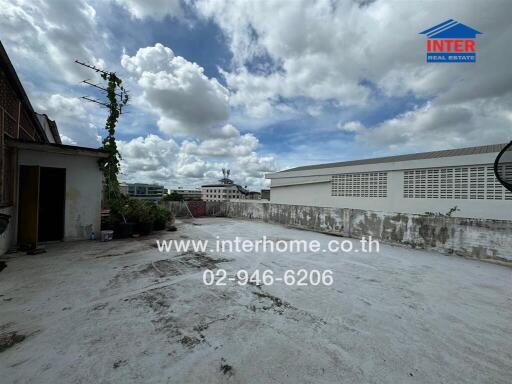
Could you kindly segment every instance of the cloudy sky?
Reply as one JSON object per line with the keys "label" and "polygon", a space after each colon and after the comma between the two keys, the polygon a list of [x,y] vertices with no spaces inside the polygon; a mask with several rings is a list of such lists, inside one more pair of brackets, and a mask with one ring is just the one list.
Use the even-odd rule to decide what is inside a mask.
{"label": "cloudy sky", "polygon": [[[118,139],[123,158],[122,180],[160,183],[168,187],[195,186],[218,178],[222,167],[231,168],[234,180],[257,190],[266,185],[264,173],[300,165],[502,142],[512,139],[512,72],[511,68],[512,4],[511,0],[473,1],[349,0],[343,1],[257,0],[0,0],[0,37],[36,109],[56,120],[65,143],[96,147],[104,133],[105,110],[79,99],[82,95],[101,96],[79,82],[84,79],[97,80],[92,73],[73,63],[76,58],[118,73],[131,93],[130,105],[118,124]],[[425,58],[425,37],[418,33],[451,17],[480,31],[476,64],[427,64]]]}

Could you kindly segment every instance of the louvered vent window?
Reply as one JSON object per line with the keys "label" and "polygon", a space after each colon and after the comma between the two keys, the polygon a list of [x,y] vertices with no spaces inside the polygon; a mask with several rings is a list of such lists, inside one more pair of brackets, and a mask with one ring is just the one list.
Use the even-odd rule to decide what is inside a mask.
{"label": "louvered vent window", "polygon": [[[460,199],[481,200],[485,199],[496,200],[512,200],[512,193],[508,191],[499,183],[494,174],[492,165],[480,166],[443,168],[424,169],[404,171],[404,179],[403,194],[404,198],[455,199]],[[505,171],[512,176],[512,164],[510,165],[505,165]]]}
{"label": "louvered vent window", "polygon": [[365,172],[363,173],[352,173],[333,175],[331,181],[332,190],[331,193],[332,196],[355,197],[363,197],[376,198],[387,197],[387,172]]}

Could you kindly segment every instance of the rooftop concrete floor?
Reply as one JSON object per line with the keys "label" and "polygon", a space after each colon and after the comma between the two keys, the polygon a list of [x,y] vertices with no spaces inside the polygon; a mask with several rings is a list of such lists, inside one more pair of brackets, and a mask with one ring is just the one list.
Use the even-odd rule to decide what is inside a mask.
{"label": "rooftop concrete floor", "polygon": [[[160,253],[154,246],[156,239],[208,239],[241,237],[259,240],[264,234],[276,240],[317,239],[324,245],[336,237],[261,223],[219,218],[209,218],[178,224],[178,232],[161,232],[146,238],[114,241],[106,243],[90,242],[49,244],[47,253],[33,256],[18,254],[6,260],[8,265],[0,274],[0,331],[4,339],[17,331],[16,343],[0,353],[1,383],[399,383],[512,383],[512,268],[426,252],[382,245],[380,253],[256,254],[249,253],[205,254]],[[288,269],[333,269],[333,286],[286,286],[283,282],[268,286],[240,285],[228,279],[227,286],[205,286],[202,281],[203,269],[216,267],[226,269],[231,276],[238,270],[272,269],[276,277]]]}

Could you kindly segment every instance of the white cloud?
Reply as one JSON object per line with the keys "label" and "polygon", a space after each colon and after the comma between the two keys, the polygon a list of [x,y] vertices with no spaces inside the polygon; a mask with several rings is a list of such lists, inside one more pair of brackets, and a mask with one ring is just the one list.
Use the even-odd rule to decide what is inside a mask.
{"label": "white cloud", "polygon": [[141,99],[149,108],[159,116],[158,126],[162,132],[179,136],[186,136],[207,137],[214,132],[213,126],[226,120],[229,115],[229,92],[214,78],[205,77],[203,68],[179,56],[175,56],[172,50],[159,43],[154,46],[139,49],[135,56],[122,55],[122,66],[137,77],[138,83],[144,92]]}
{"label": "white cloud", "polygon": [[[425,146],[474,142],[484,128],[487,134],[479,140],[483,143],[506,140],[509,136],[503,135],[501,117],[511,109],[499,99],[509,98],[512,92],[512,78],[509,74],[512,52],[509,48],[512,28],[508,15],[512,12],[512,2],[497,2],[490,8],[487,3],[475,0],[465,2],[463,8],[459,1],[445,1],[442,8],[431,2],[423,4],[420,10],[415,2],[301,1],[262,1],[246,2],[218,0],[199,0],[194,4],[200,15],[216,22],[224,32],[233,55],[232,68],[225,69],[223,74],[231,91],[231,104],[253,118],[264,119],[276,113],[276,109],[294,99],[306,99],[311,105],[354,106],[363,112],[374,104],[374,88],[379,91],[379,98],[413,95],[417,98],[434,100],[427,107],[418,107],[379,126],[373,134],[360,131],[358,138],[372,140],[377,136],[384,142],[397,144],[412,140],[408,138],[419,134]],[[426,64],[425,59],[425,37],[417,33],[444,20],[450,16],[483,32],[477,39],[477,64]],[[315,109],[305,108],[305,112],[314,116]],[[403,121],[408,121],[399,128],[391,128]],[[459,129],[464,125],[455,121],[465,121],[465,132]],[[258,65],[260,61],[269,62],[267,66]],[[357,130],[354,126],[347,126],[345,130]],[[429,118],[437,124],[428,124]],[[446,129],[438,124],[447,124]],[[440,134],[444,139],[436,140]],[[494,115],[487,115],[491,109]]]}
{"label": "white cloud", "polygon": [[306,107],[306,111],[310,116],[317,117],[322,115],[323,111],[323,106],[321,105],[314,105],[314,104]]}
{"label": "white cloud", "polygon": [[[369,90],[358,82],[356,65],[352,63],[354,51],[345,52],[352,47],[345,39],[357,37],[360,24],[364,20],[351,19],[354,13],[352,5],[348,3],[334,3],[326,1],[312,2],[308,1],[280,2],[269,1],[244,3],[233,1],[224,1],[207,0],[197,2],[197,8],[200,13],[215,20],[227,35],[234,57],[235,71],[225,71],[226,82],[233,91],[232,103],[236,106],[245,106],[254,117],[262,117],[271,112],[270,107],[280,103],[280,98],[306,97],[316,101],[333,100],[344,105],[360,105],[365,103],[369,95]],[[271,59],[275,66],[262,71],[250,71],[248,66],[254,59],[264,57]]]}
{"label": "white cloud", "polygon": [[128,10],[132,17],[139,19],[151,18],[159,21],[163,20],[166,16],[177,17],[183,17],[183,9],[180,0],[114,0],[120,5],[127,10]]}
{"label": "white cloud", "polygon": [[61,138],[64,144],[77,145],[96,147],[102,142],[98,140],[98,130],[94,122],[102,125],[104,117],[101,111],[94,107],[88,106],[85,101],[76,97],[68,96],[64,96],[60,94],[53,94],[49,96],[45,94],[36,94],[38,103],[34,105],[37,112],[43,113],[47,114],[50,119],[56,121]]}
{"label": "white cloud", "polygon": [[67,81],[75,83],[91,75],[88,71],[74,63],[74,59],[80,59],[88,61],[94,64],[102,65],[103,61],[97,56],[98,47],[102,46],[101,41],[103,40],[97,30],[95,9],[85,0],[70,1],[66,0],[45,1],[41,0],[30,1],[24,0],[0,0],[0,35],[8,52],[13,54],[20,62],[30,64],[40,72],[45,71],[47,75],[56,78],[63,78]]}
{"label": "white cloud", "polygon": [[[503,1],[490,7],[482,1],[468,0],[462,8],[459,1],[445,1],[442,8],[428,1],[420,10],[414,2],[354,1],[264,1],[242,2],[234,0],[162,1],[115,0],[136,19],[183,17],[184,7],[217,24],[223,30],[233,61],[220,70],[227,86],[205,75],[201,66],[176,55],[171,49],[159,44],[142,48],[132,55],[123,54],[122,65],[133,78],[126,80],[132,95],[130,119],[120,118],[119,129],[124,137],[138,133],[152,123],[147,111],[156,114],[160,131],[175,137],[186,137],[183,142],[174,143],[178,149],[167,159],[156,156],[148,163],[134,161],[133,173],[158,178],[174,177],[178,180],[195,180],[198,175],[214,175],[220,165],[237,167],[237,175],[249,184],[262,168],[273,168],[273,158],[259,155],[260,145],[255,135],[241,133],[226,120],[248,131],[269,124],[279,130],[279,122],[305,117],[322,119],[318,125],[332,130],[333,121],[339,121],[338,130],[352,134],[359,143],[372,143],[378,149],[442,148],[504,141],[508,138],[512,112],[512,77],[508,75],[512,52],[509,48],[512,29],[509,19],[512,3]],[[77,86],[79,81],[90,76],[90,72],[73,63],[76,57],[104,66],[102,58],[120,54],[114,49],[126,44],[109,17],[115,17],[95,0],[0,0],[0,35],[29,93],[37,109],[56,121],[65,140],[83,145],[97,145],[98,128],[104,125],[104,111],[86,104],[72,95],[88,94]],[[477,39],[477,64],[425,64],[425,38],[417,33],[444,20],[448,15],[483,32]],[[413,100],[406,111],[375,126],[367,122],[378,120],[379,108],[398,96]],[[141,148],[165,139],[148,137],[125,142]],[[306,160],[314,148],[294,146],[300,154],[297,161],[315,161],[316,155]],[[293,136],[300,142],[304,128],[298,128]],[[119,62],[110,62],[107,67],[119,70]],[[150,168],[167,161],[170,166]],[[371,110],[370,120],[364,115]],[[76,88],[69,90],[70,81]]]}
{"label": "white cloud", "polygon": [[177,173],[182,176],[185,177],[202,179],[205,173],[208,169],[208,164],[204,161],[199,159],[191,162],[183,162],[177,169]]}
{"label": "white cloud", "polygon": [[349,133],[359,133],[364,131],[365,127],[361,122],[357,121],[351,121],[343,123],[340,122],[337,124],[337,128],[342,131]]}
{"label": "white cloud", "polygon": [[76,141],[64,135],[60,134],[60,137],[63,144],[68,145],[77,145]]}
{"label": "white cloud", "polygon": [[84,101],[78,98],[74,97],[69,97],[63,96],[59,94],[54,94],[45,100],[41,100],[45,103],[40,107],[47,112],[51,118],[57,118],[60,120],[64,118],[85,119],[86,117],[86,111],[84,105]]}
{"label": "white cloud", "polygon": [[221,129],[223,136],[217,138],[202,140],[204,141],[184,141],[182,144],[182,150],[186,153],[195,155],[218,156],[247,156],[257,149],[259,143],[257,138],[251,134],[240,135],[240,132],[234,127],[228,124]]}
{"label": "white cloud", "polygon": [[165,140],[155,135],[149,135],[144,138],[142,137],[135,138],[127,142],[123,141],[118,141],[118,148],[122,157],[121,164],[122,178],[126,178],[134,180],[140,179],[141,182],[149,180],[161,181],[170,179],[176,176],[174,169],[178,159],[179,147],[173,139]]}
{"label": "white cloud", "polygon": [[[221,168],[231,168],[234,181],[242,185],[247,185],[254,189],[259,189],[267,183],[264,177],[264,173],[278,170],[274,157],[269,155],[261,156],[254,150],[258,145],[257,139],[251,135],[248,144],[246,135],[241,135],[235,127],[227,126],[223,131],[229,133],[226,137],[193,142],[185,140],[180,146],[172,139],[167,140],[155,135],[150,135],[133,139],[129,141],[119,141],[118,145],[122,158],[121,179],[130,182],[155,182],[170,186],[198,186],[205,183],[217,180],[220,176]],[[229,150],[230,144],[237,148]]]}
{"label": "white cloud", "polygon": [[175,56],[173,52],[170,48],[166,47],[159,43],[152,47],[141,48],[137,51],[136,55],[131,57],[125,54],[122,56],[121,61],[122,66],[131,73],[141,76],[146,71],[153,73],[169,70],[170,63]]}
{"label": "white cloud", "polygon": [[510,120],[512,96],[501,100],[475,100],[445,105],[436,101],[428,103],[424,106],[404,113],[392,119],[387,120],[372,129],[364,129],[356,131],[356,140],[392,150],[410,150],[414,148],[429,149],[442,149],[505,142],[510,138]]}

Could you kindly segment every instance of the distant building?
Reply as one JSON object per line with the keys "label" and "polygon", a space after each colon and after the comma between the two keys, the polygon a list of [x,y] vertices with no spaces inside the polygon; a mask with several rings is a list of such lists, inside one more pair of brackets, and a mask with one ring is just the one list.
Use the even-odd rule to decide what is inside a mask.
{"label": "distant building", "polygon": [[213,184],[204,185],[201,187],[202,201],[228,201],[232,199],[246,199],[250,192],[245,188],[235,183],[229,178],[230,170],[223,169],[223,178],[219,180],[219,183]]}
{"label": "distant building", "polygon": [[124,183],[120,183],[119,186],[120,193],[125,196],[128,196],[128,185]]}
{"label": "distant building", "polygon": [[270,189],[262,189],[261,192],[261,199],[264,200],[269,200],[270,202]]}
{"label": "distant building", "polygon": [[201,187],[202,201],[227,201],[231,199],[245,199],[248,192],[247,190],[236,184],[224,184],[214,184],[204,185]]}
{"label": "distant building", "polygon": [[261,198],[261,192],[251,191],[247,193],[246,198],[246,199],[253,200],[260,200]]}
{"label": "distant building", "polygon": [[[493,164],[496,157],[506,144],[482,146],[413,154],[304,166],[266,175],[271,181],[271,203],[347,208],[388,212],[422,214],[426,212],[445,213],[455,206],[460,210],[453,215],[461,217],[512,220],[512,193],[506,190],[495,177]],[[504,171],[512,173],[512,163],[503,165]]]}
{"label": "distant building", "polygon": [[180,187],[176,189],[169,189],[169,194],[176,193],[182,195],[184,201],[202,200],[202,193],[201,189],[197,188],[198,189],[185,189]]}
{"label": "distant building", "polygon": [[141,199],[146,200],[158,200],[164,197],[166,190],[163,186],[155,184],[132,183],[127,184],[128,192],[129,197]]}

